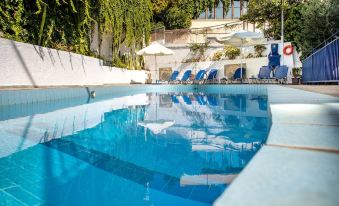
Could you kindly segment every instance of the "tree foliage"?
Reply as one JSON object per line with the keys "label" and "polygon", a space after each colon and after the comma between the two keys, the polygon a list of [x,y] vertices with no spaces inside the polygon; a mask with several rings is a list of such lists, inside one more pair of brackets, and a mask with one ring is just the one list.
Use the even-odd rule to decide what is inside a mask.
{"label": "tree foliage", "polygon": [[[284,8],[284,35],[285,41],[290,41],[293,43],[305,54],[309,53],[314,48],[330,36],[337,30],[339,29],[339,1],[337,0],[289,0],[284,0],[283,10]],[[281,39],[281,0],[249,0],[248,13],[240,19],[255,23],[256,23],[259,28],[263,29],[266,37],[270,37],[276,39]]]}
{"label": "tree foliage", "polygon": [[163,22],[163,23],[167,29],[180,29],[189,28],[191,25],[191,20],[198,18],[200,14],[204,12],[208,9],[212,13],[213,8],[221,3],[224,5],[224,12],[227,13],[229,8],[230,0],[152,0],[153,5],[153,13],[155,22]]}
{"label": "tree foliage", "polygon": [[[137,68],[140,63],[140,58],[134,55],[135,49],[140,48],[143,42],[149,40],[152,16],[152,5],[151,0],[48,0],[36,0],[34,4],[32,1],[16,0],[2,0],[0,3],[0,35],[7,38],[53,48],[61,49],[87,55],[92,55],[90,49],[90,39],[93,26],[97,24],[101,35],[106,32],[111,32],[113,35],[113,63],[120,62],[132,68]],[[131,48],[127,54],[122,54],[119,52],[122,45]]]}
{"label": "tree foliage", "polygon": [[312,49],[316,47],[329,37],[335,32],[339,30],[339,0],[323,0],[325,1],[310,0],[302,10],[302,29],[299,41],[303,51],[305,55],[313,50]]}

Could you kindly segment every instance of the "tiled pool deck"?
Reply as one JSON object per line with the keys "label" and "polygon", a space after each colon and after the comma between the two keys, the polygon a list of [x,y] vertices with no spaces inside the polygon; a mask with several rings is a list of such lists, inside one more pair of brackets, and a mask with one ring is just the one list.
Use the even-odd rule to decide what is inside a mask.
{"label": "tiled pool deck", "polygon": [[269,86],[267,89],[270,105],[272,117],[272,124],[267,143],[257,154],[245,169],[222,196],[215,203],[216,206],[227,205],[252,205],[250,206],[258,205],[262,206],[269,205],[339,205],[339,197],[338,193],[339,183],[339,98],[335,97],[301,90],[278,86]]}

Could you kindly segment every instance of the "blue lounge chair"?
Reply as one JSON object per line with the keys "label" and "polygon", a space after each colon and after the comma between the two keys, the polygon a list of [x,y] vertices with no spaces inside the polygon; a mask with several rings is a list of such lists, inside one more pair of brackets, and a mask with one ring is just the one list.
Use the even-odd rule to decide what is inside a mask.
{"label": "blue lounge chair", "polygon": [[287,79],[288,69],[288,67],[284,65],[282,66],[278,66],[275,71],[275,77],[278,82],[282,83],[286,83]]}
{"label": "blue lounge chair", "polygon": [[233,80],[237,81],[240,80],[242,81],[243,77],[246,76],[246,68],[237,68],[233,75]]}
{"label": "blue lounge chair", "polygon": [[209,73],[205,81],[205,82],[209,83],[213,83],[216,79],[217,74],[218,70],[216,69],[211,69],[209,72]]}
{"label": "blue lounge chair", "polygon": [[272,80],[271,76],[272,68],[271,66],[262,66],[259,71],[258,78],[259,82],[262,82],[263,80],[264,84],[266,80],[268,84],[270,80]]}
{"label": "blue lounge chair", "polygon": [[179,74],[179,71],[173,71],[173,72],[169,80],[168,79],[169,84],[171,82],[177,81],[176,80]]}
{"label": "blue lounge chair", "polygon": [[183,75],[182,78],[178,81],[181,83],[188,83],[189,81],[190,75],[191,77],[192,70],[186,70]]}
{"label": "blue lounge chair", "polygon": [[204,70],[199,70],[199,71],[196,75],[194,80],[193,83],[199,83],[197,84],[202,83],[203,80],[206,73],[206,71]]}

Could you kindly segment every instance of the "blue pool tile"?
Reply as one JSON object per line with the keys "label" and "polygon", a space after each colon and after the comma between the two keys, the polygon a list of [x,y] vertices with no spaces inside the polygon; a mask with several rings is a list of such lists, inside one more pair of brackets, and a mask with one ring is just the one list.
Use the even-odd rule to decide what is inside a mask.
{"label": "blue pool tile", "polygon": [[224,190],[226,186],[227,185],[198,185],[193,187],[192,192],[189,198],[190,199],[202,202],[212,203],[215,199],[217,199]]}
{"label": "blue pool tile", "polygon": [[187,199],[190,197],[193,187],[189,186],[181,186],[180,183],[180,179],[173,177],[172,177],[168,183],[166,185],[161,191],[164,192],[181,197]]}
{"label": "blue pool tile", "polygon": [[11,196],[0,190],[0,205],[3,206],[20,206],[24,205],[23,203],[19,201],[15,198]]}
{"label": "blue pool tile", "polygon": [[10,188],[3,190],[16,198],[22,202],[23,202],[29,205],[34,205],[39,203],[41,201],[28,192],[24,190],[20,187],[13,187],[11,188]]}
{"label": "blue pool tile", "polygon": [[4,189],[15,185],[16,184],[12,181],[2,176],[0,176],[0,189]]}

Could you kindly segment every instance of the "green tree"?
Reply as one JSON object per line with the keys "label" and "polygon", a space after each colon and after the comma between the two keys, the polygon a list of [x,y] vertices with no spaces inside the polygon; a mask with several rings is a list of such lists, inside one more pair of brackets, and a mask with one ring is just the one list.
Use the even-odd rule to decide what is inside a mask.
{"label": "green tree", "polygon": [[161,22],[165,25],[166,29],[180,29],[189,28],[191,24],[191,20],[198,18],[200,14],[204,12],[208,9],[211,11],[217,5],[221,2],[224,6],[225,11],[223,12],[227,13],[229,8],[230,0],[152,0],[153,6],[153,18],[156,23]]}
{"label": "green tree", "polygon": [[[111,32],[113,35],[113,58],[112,60],[114,65],[125,65],[131,68],[139,68],[141,63],[141,59],[135,55],[135,50],[141,48],[142,44],[149,41],[152,17],[153,13],[151,0],[51,0],[37,0],[32,3],[32,1],[16,0],[2,0],[0,3],[0,36],[16,40],[53,48],[65,50],[87,55],[92,55],[90,48],[90,39],[94,25],[98,25],[100,33]],[[121,49],[124,45],[131,49],[121,55]]]}
{"label": "green tree", "polygon": [[326,0],[322,1],[316,0],[310,0],[306,5],[302,11],[303,22],[301,36],[299,40],[302,47],[302,50],[305,55],[312,51],[312,49],[320,44],[338,30],[339,30],[339,0]]}
{"label": "green tree", "polygon": [[[289,41],[296,45],[303,54],[307,54],[314,48],[339,29],[338,23],[339,21],[339,4],[338,0],[290,0],[284,0],[283,10],[284,8],[284,33],[285,41]],[[249,0],[248,13],[240,19],[254,23],[264,31],[266,37],[271,37],[275,39],[281,39],[281,0]]]}

